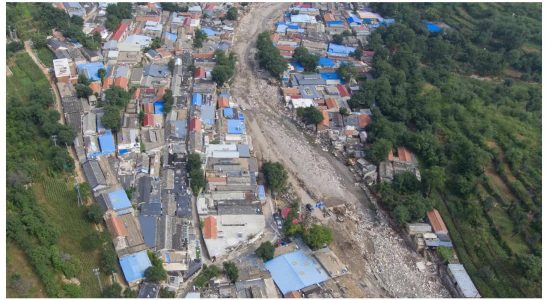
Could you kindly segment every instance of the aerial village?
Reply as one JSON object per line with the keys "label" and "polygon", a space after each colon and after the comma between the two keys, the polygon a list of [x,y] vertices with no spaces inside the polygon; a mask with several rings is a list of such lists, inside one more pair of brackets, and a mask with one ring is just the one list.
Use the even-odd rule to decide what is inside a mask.
{"label": "aerial village", "polygon": [[[349,273],[346,265],[327,246],[314,251],[299,239],[289,239],[283,236],[282,223],[294,209],[298,211],[296,222],[304,222],[305,215],[326,213],[337,219],[345,216],[344,207],[325,207],[320,200],[315,207],[294,208],[280,198],[275,201],[265,188],[260,162],[254,155],[253,142],[246,131],[246,111],[232,95],[229,85],[217,86],[211,75],[219,51],[230,53],[238,21],[225,18],[229,8],[236,7],[242,16],[250,6],[237,3],[188,3],[188,10],[179,12],[163,10],[159,3],[133,4],[133,19],[123,19],[112,33],[104,27],[107,3],[55,3],[70,15],[91,16],[84,24],[85,32],[101,34],[102,46],[99,51],[90,51],[77,42],[66,39],[58,32],[53,32],[46,44],[56,57],[53,68],[66,122],[77,132],[74,148],[95,200],[103,210],[106,227],[111,234],[125,283],[132,289],[138,289],[140,297],[158,297],[160,288],[167,288],[181,297],[244,297],[248,298],[307,297],[342,297],[346,295],[337,280]],[[351,111],[347,101],[360,88],[355,80],[345,81],[336,71],[341,64],[352,64],[361,75],[368,76],[373,66],[373,53],[367,50],[356,56],[356,50],[367,43],[368,34],[382,26],[389,26],[395,22],[370,11],[361,3],[355,10],[350,3],[295,3],[272,26],[272,42],[291,63],[282,77],[279,98],[294,119],[298,109],[313,106],[320,109],[324,118],[317,128],[320,144],[346,162],[364,185],[393,180],[395,174],[411,172],[420,180],[417,158],[406,147],[399,147],[377,166],[367,161],[362,149],[367,140],[367,126],[374,121],[370,110]],[[452,247],[445,224],[435,209],[424,216],[428,223],[407,224],[409,244],[423,254],[436,247]],[[239,277],[235,283],[223,276],[209,279],[207,286],[202,288],[190,284],[208,264],[217,264],[229,258],[237,262]],[[120,125],[114,130],[105,128],[103,117],[109,114],[107,92],[112,86],[130,92],[131,98],[123,110]],[[462,264],[449,264],[447,280],[459,297],[480,297]],[[301,64],[292,60],[295,49],[301,45],[320,57],[318,73],[305,72]],[[154,283],[145,281],[145,271],[152,266],[148,251],[159,257],[169,277],[164,283]],[[190,156],[197,156],[205,184],[200,191],[192,191]],[[265,262],[254,254],[259,242],[270,239],[276,247],[273,258]],[[79,97],[75,87],[83,75],[93,93],[87,97]],[[198,31],[207,35],[200,48],[192,44]],[[341,43],[333,43],[332,35],[342,35]],[[160,47],[150,47],[160,39]],[[429,267],[421,264],[419,270]]]}

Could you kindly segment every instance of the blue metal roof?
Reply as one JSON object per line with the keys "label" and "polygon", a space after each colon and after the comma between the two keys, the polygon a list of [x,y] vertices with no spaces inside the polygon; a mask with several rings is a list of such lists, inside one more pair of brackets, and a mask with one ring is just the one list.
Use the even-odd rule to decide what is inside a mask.
{"label": "blue metal roof", "polygon": [[320,75],[323,79],[328,80],[341,80],[341,79],[338,73],[334,72],[327,72],[325,73],[320,73]]}
{"label": "blue metal roof", "polygon": [[295,69],[295,71],[299,72],[303,72],[304,70],[304,68],[301,63],[297,62],[291,62],[291,64]]}
{"label": "blue metal roof", "polygon": [[361,24],[362,22],[363,21],[359,18],[355,16],[351,15],[351,16],[347,18],[348,23],[356,23]]}
{"label": "blue metal roof", "polygon": [[192,105],[201,105],[202,103],[202,95],[198,93],[193,93],[192,96]]}
{"label": "blue metal roof", "polygon": [[133,254],[124,256],[120,258],[120,264],[126,280],[129,283],[139,280],[144,279],[144,274],[147,268],[148,268],[152,265],[146,251],[142,251]]}
{"label": "blue metal roof", "polygon": [[108,193],[108,198],[112,208],[116,211],[121,210],[122,210],[133,207],[126,193],[123,189],[119,189],[112,192]]}
{"label": "blue metal roof", "polygon": [[319,61],[319,65],[322,67],[334,67],[335,65],[335,64],[332,60],[327,57],[320,57]]}
{"label": "blue metal roof", "polygon": [[317,261],[313,258],[304,254],[305,253],[299,250],[276,257],[264,264],[271,274],[274,281],[283,294],[285,294],[291,291],[299,290],[312,285],[320,283],[329,279],[327,274]]}
{"label": "blue metal roof", "polygon": [[157,221],[156,216],[146,216],[141,215],[139,218],[141,229],[145,243],[150,247],[153,248],[156,246],[156,235]]}
{"label": "blue metal roof", "polygon": [[234,117],[233,110],[232,108],[224,108],[223,110],[223,114],[225,118],[233,119],[232,118]]}
{"label": "blue metal roof", "polygon": [[213,29],[207,27],[203,27],[202,30],[203,32],[207,34],[208,37],[213,36],[214,36],[218,33],[216,31],[212,30]]}
{"label": "blue metal roof", "polygon": [[228,133],[231,134],[241,134],[245,133],[245,124],[243,120],[236,120],[230,119],[228,120],[227,121]]}
{"label": "blue metal roof", "polygon": [[265,188],[264,185],[258,185],[257,187],[257,191],[259,200],[264,201],[266,198]]}
{"label": "blue metal roof", "polygon": [[101,154],[104,155],[109,155],[115,152],[115,148],[114,139],[112,134],[110,130],[107,130],[106,132],[98,137],[99,142],[101,150]]}
{"label": "blue metal roof", "polygon": [[156,101],[155,103],[154,101],[154,110],[155,114],[162,114],[164,111],[164,102],[160,101]]}
{"label": "blue metal roof", "polygon": [[168,32],[164,33],[165,37],[170,40],[174,42],[177,40],[177,34]]}
{"label": "blue metal roof", "polygon": [[297,24],[287,24],[287,28],[290,29],[296,30],[300,28],[299,27]]}
{"label": "blue metal roof", "polygon": [[328,47],[328,53],[335,56],[347,56],[352,53],[356,50],[356,48],[347,46],[330,43]]}
{"label": "blue metal roof", "polygon": [[335,21],[328,21],[325,23],[329,26],[342,26],[344,24],[343,21],[337,20]]}
{"label": "blue metal roof", "polygon": [[77,69],[79,74],[84,74],[89,80],[94,81],[100,80],[100,78],[98,74],[99,69],[104,68],[102,69],[106,69],[103,63],[99,62],[92,62],[94,63],[89,63],[81,64],[77,65]]}
{"label": "blue metal roof", "polygon": [[442,31],[442,28],[439,26],[435,24],[430,22],[426,22],[425,25],[428,31],[432,32],[437,33]]}
{"label": "blue metal roof", "polygon": [[287,29],[287,25],[283,24],[281,24],[277,25],[277,27],[276,32],[279,33],[283,33],[285,34]]}

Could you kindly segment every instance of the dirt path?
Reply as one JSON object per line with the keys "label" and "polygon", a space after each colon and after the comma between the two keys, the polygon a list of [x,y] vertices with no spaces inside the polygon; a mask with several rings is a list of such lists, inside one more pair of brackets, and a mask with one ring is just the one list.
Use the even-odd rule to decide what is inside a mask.
{"label": "dirt path", "polygon": [[349,268],[356,288],[345,297],[443,297],[449,295],[436,276],[432,276],[434,265],[425,274],[418,271],[414,263],[424,260],[414,251],[408,248],[387,223],[384,216],[370,209],[371,205],[361,189],[355,186],[354,175],[344,165],[309,138],[291,121],[289,113],[281,104],[279,88],[269,84],[260,78],[254,57],[256,36],[263,31],[268,30],[287,7],[287,3],[261,3],[254,6],[249,14],[241,18],[237,31],[233,50],[238,56],[237,74],[234,81],[232,91],[239,105],[246,107],[246,130],[252,138],[254,152],[259,160],[272,160],[282,162],[290,174],[289,180],[304,203],[314,203],[319,198],[329,204],[346,202],[355,206],[356,221],[334,222],[330,223],[334,230],[335,241],[332,245],[333,250]]}
{"label": "dirt path", "polygon": [[[24,41],[25,50],[36,64],[42,71],[46,77],[49,83],[54,95],[55,101],[55,108],[61,116],[58,123],[65,125],[65,120],[62,108],[61,97],[58,90],[52,75],[50,74],[49,70],[38,58],[33,51],[29,41]],[[86,181],[82,171],[81,166],[77,158],[75,151],[73,147],[67,147],[69,154],[74,162],[75,168],[75,172],[78,183],[82,183]],[[86,205],[90,205],[91,203],[90,199],[86,199]]]}

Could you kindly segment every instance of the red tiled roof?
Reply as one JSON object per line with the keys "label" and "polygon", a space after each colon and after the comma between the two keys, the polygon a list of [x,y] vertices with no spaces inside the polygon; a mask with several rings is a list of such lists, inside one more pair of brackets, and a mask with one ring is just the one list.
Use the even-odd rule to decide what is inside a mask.
{"label": "red tiled roof", "polygon": [[427,216],[432,227],[434,232],[437,234],[439,233],[444,234],[448,234],[448,231],[446,226],[441,216],[437,210],[438,209],[433,209],[427,212]]}
{"label": "red tiled roof", "polygon": [[326,126],[324,127],[329,127],[329,115],[327,111],[325,110],[322,111],[323,117],[323,121],[322,119],[321,125]]}
{"label": "red tiled roof", "polygon": [[204,78],[206,77],[206,73],[205,68],[201,67],[199,67],[195,69],[194,76],[196,78]]}
{"label": "red tiled roof", "polygon": [[146,88],[144,91],[145,94],[153,94],[155,93],[155,89],[153,88]]}
{"label": "red tiled roof", "polygon": [[209,59],[214,57],[214,53],[213,52],[209,52],[207,53],[194,53],[192,54],[193,58],[205,59]]}
{"label": "red tiled roof", "polygon": [[325,22],[330,21],[335,21],[335,18],[333,14],[331,13],[325,13],[323,17]]}
{"label": "red tiled roof", "polygon": [[149,114],[153,114],[154,112],[154,107],[152,103],[146,103],[144,104],[143,105],[143,109],[144,113]]}
{"label": "red tiled roof", "polygon": [[218,107],[220,108],[224,108],[229,107],[229,99],[226,97],[222,96],[218,98]]}
{"label": "red tiled roof", "polygon": [[345,86],[344,86],[340,84],[339,85],[338,83],[337,88],[341,97],[349,97],[350,95],[348,91]]}
{"label": "red tiled roof", "polygon": [[110,231],[114,237],[127,236],[128,234],[127,228],[124,225],[123,221],[117,216],[113,214],[110,218],[106,220],[107,225]]}
{"label": "red tiled roof", "polygon": [[108,77],[104,78],[103,84],[103,88],[105,88],[106,89],[111,87],[114,82],[114,79],[111,77]]}
{"label": "red tiled roof", "polygon": [[121,22],[116,29],[111,38],[111,40],[114,40],[119,41],[126,30],[128,29],[129,25],[129,24],[125,22]]}
{"label": "red tiled roof", "polygon": [[295,47],[294,47],[287,45],[277,45],[276,47],[281,51],[290,51],[290,52],[294,51]]}
{"label": "red tiled roof", "polygon": [[217,224],[215,216],[209,216],[204,219],[204,227],[203,234],[205,239],[216,239],[217,237]]}
{"label": "red tiled roof", "polygon": [[222,183],[226,183],[226,177],[207,177],[207,182]]}
{"label": "red tiled roof", "polygon": [[412,153],[406,148],[402,146],[400,146],[397,148],[398,156],[399,160],[408,162],[412,161]]}
{"label": "red tiled roof", "polygon": [[389,154],[388,152],[388,156],[387,160],[389,161],[393,161],[394,159],[393,150],[390,150]]}
{"label": "red tiled roof", "polygon": [[326,104],[328,108],[328,109],[337,108],[338,106],[338,104],[336,100],[332,98],[328,98],[327,100],[326,98]]}
{"label": "red tiled roof", "polygon": [[143,126],[154,126],[154,115],[152,114],[146,114],[144,120]]}
{"label": "red tiled roof", "polygon": [[93,82],[89,84],[89,87],[92,89],[93,93],[100,93],[101,89],[101,87],[99,83],[97,82]]}
{"label": "red tiled roof", "polygon": [[201,121],[200,119],[195,117],[196,118],[192,118],[189,125],[189,130],[192,131],[200,131],[201,129]]}
{"label": "red tiled roof", "polygon": [[162,99],[165,94],[166,90],[166,88],[164,87],[160,87],[160,89],[159,87],[156,95],[156,99],[158,100]]}
{"label": "red tiled roof", "polygon": [[360,128],[364,128],[369,125],[372,121],[370,116],[365,114],[362,114],[358,116],[359,126]]}
{"label": "red tiled roof", "polygon": [[298,97],[300,96],[300,92],[298,88],[282,88],[282,92],[284,96]]}
{"label": "red tiled roof", "polygon": [[114,85],[123,89],[126,89],[127,91],[128,85],[128,79],[124,77],[117,77],[114,81]]}
{"label": "red tiled roof", "polygon": [[302,296],[300,292],[298,291],[293,291],[286,293],[284,296],[284,298],[302,298]]}

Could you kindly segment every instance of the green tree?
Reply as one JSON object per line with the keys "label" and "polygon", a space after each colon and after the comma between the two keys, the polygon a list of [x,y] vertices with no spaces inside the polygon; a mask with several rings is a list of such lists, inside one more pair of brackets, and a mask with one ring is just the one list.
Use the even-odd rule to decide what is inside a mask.
{"label": "green tree", "polygon": [[392,150],[393,146],[391,141],[387,140],[387,139],[381,138],[377,140],[370,146],[369,151],[366,151],[366,155],[369,160],[376,164],[380,163],[382,161],[386,160],[388,156],[388,153]]}
{"label": "green tree", "polygon": [[92,190],[90,184],[87,182],[81,182],[83,183],[79,183],[79,188],[80,194],[83,199],[87,199],[92,197]]}
{"label": "green tree", "polygon": [[169,89],[167,89],[162,99],[163,99],[164,105],[164,113],[167,114],[171,111],[174,103],[174,99],[172,91]]}
{"label": "green tree", "polygon": [[445,174],[445,170],[441,167],[437,166],[433,166],[423,172],[424,183],[426,187],[426,195],[430,197],[432,190],[443,188],[446,179]]}
{"label": "green tree", "polygon": [[[126,288],[123,292],[123,297],[126,298],[137,298],[138,296],[138,291],[130,288]],[[170,297],[162,297],[162,290],[160,290],[160,298],[170,298]]]}
{"label": "green tree", "polygon": [[164,270],[162,266],[151,266],[145,270],[145,274],[144,274],[147,281],[158,283],[167,279],[167,274],[165,270]]}
{"label": "green tree", "polygon": [[95,203],[87,207],[86,216],[87,220],[93,223],[98,224],[102,222],[103,214],[103,212],[101,208],[98,204]]}
{"label": "green tree", "polygon": [[343,35],[339,34],[334,34],[332,37],[332,42],[336,44],[342,45],[343,43],[343,39],[344,39]]}
{"label": "green tree", "polygon": [[318,249],[327,245],[332,242],[333,238],[332,236],[332,232],[330,228],[323,225],[313,224],[310,229],[304,231],[303,238],[304,242],[310,247],[314,250]]}
{"label": "green tree", "polygon": [[63,287],[64,296],[68,298],[80,298],[84,295],[80,286],[76,284],[65,284]]}
{"label": "green tree", "polygon": [[[171,291],[167,288],[161,288],[159,293],[159,297],[162,298],[175,298],[175,292],[173,291]],[[137,297],[132,297],[135,298]]]}
{"label": "green tree", "polygon": [[307,107],[304,109],[303,116],[303,121],[307,124],[314,124],[317,132],[318,128],[317,125],[321,123],[324,119],[324,117],[321,111],[320,111],[315,107]]}
{"label": "green tree", "polygon": [[62,271],[68,279],[69,278],[74,278],[78,276],[82,269],[80,261],[75,257],[73,256],[68,259],[62,262],[61,267]]}
{"label": "green tree", "polygon": [[297,62],[301,63],[301,64],[306,72],[311,72],[315,71],[318,65],[319,60],[319,56],[309,53],[308,49],[304,47],[300,46],[302,47],[297,47],[294,52],[293,57]]}
{"label": "green tree", "polygon": [[518,267],[521,271],[521,272],[526,278],[530,280],[539,282],[542,277],[542,267],[541,258],[537,256],[530,254],[525,254],[517,256],[517,261]]}
{"label": "green tree", "polygon": [[77,84],[75,88],[77,93],[77,97],[82,98],[86,98],[93,94],[93,93],[92,89],[88,86],[83,84]]}
{"label": "green tree", "polygon": [[342,63],[337,70],[337,72],[342,79],[346,82],[349,82],[352,78],[356,78],[357,74],[357,70],[356,69],[352,64],[348,63]]}
{"label": "green tree", "polygon": [[101,256],[100,265],[101,271],[105,274],[111,274],[116,271],[117,259],[116,253],[109,247],[108,247],[102,251]]}
{"label": "green tree", "polygon": [[362,60],[361,59],[363,55],[363,51],[359,48],[358,47],[355,51],[350,54],[350,56],[358,60]]}
{"label": "green tree", "polygon": [[275,247],[270,243],[272,242],[268,241],[266,242],[261,243],[261,245],[255,250],[256,255],[265,261],[267,261],[273,258],[275,250]]}
{"label": "green tree", "polygon": [[109,105],[105,107],[104,114],[101,120],[103,124],[106,128],[112,129],[112,131],[117,132],[119,129],[121,125],[121,118],[119,110],[115,107]]}
{"label": "green tree", "polygon": [[101,81],[101,85],[103,85],[105,76],[106,76],[106,70],[104,68],[100,68],[98,71],[98,76],[99,76]]}
{"label": "green tree", "polygon": [[403,224],[407,223],[411,220],[411,216],[408,209],[405,205],[398,205],[394,210],[393,212],[394,218],[398,224],[402,225]]}
{"label": "green tree", "polygon": [[196,48],[201,48],[203,45],[203,43],[206,39],[207,41],[207,34],[203,31],[200,29],[196,28],[195,31],[193,43],[193,47]]}
{"label": "green tree", "polygon": [[226,14],[226,18],[229,20],[233,20],[233,21],[238,19],[238,11],[236,7],[233,7],[229,8]]}
{"label": "green tree", "polygon": [[98,233],[95,232],[91,234],[82,238],[81,243],[81,249],[87,252],[92,252],[100,247],[102,243],[102,240]]}
{"label": "green tree", "polygon": [[269,32],[264,32],[258,35],[257,44],[258,52],[256,56],[259,61],[260,66],[264,68],[268,71],[274,76],[278,78],[287,70],[288,66],[287,62],[283,56],[281,56],[280,51],[273,44]]}
{"label": "green tree", "polygon": [[114,282],[113,284],[103,289],[102,293],[102,297],[105,298],[120,298],[121,296],[122,288],[118,283]]}
{"label": "green tree", "polygon": [[451,248],[443,247],[438,247],[437,246],[436,251],[441,258],[443,262],[444,263],[446,264],[452,261],[453,257],[453,251]]}
{"label": "green tree", "polygon": [[266,161],[263,165],[263,172],[268,186],[273,192],[277,192],[284,188],[287,182],[288,176],[287,172],[281,163],[275,162]]}
{"label": "green tree", "polygon": [[221,65],[222,66],[217,66],[216,65],[212,71],[212,78],[217,84],[217,86],[221,86],[231,78],[234,72],[234,68],[233,67]]}
{"label": "green tree", "polygon": [[236,265],[231,261],[226,261],[224,262],[223,263],[223,268],[226,275],[231,282],[234,283],[236,282],[239,276],[239,271]]}

